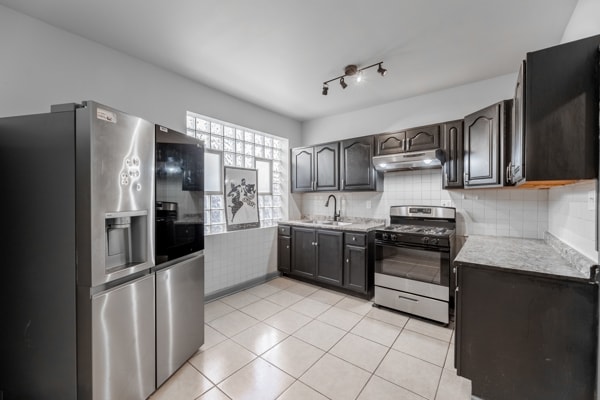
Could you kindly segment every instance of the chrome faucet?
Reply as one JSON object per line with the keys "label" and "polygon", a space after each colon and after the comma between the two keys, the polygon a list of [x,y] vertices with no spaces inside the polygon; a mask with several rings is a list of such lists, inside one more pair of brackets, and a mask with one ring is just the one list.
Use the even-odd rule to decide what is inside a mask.
{"label": "chrome faucet", "polygon": [[336,195],[330,194],[325,204],[325,208],[329,206],[329,201],[333,196],[334,202],[333,217],[334,221],[338,221],[340,217],[340,213],[338,211],[336,214],[337,204],[337,200],[335,196]]}

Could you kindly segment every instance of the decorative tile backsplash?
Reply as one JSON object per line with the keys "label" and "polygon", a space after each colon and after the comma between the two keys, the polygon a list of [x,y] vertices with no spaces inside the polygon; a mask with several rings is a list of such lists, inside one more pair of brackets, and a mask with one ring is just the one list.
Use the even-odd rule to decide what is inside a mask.
{"label": "decorative tile backsplash", "polygon": [[[395,205],[449,205],[457,208],[457,234],[462,235],[476,234],[544,239],[544,232],[548,230],[548,190],[503,189],[451,190],[442,190],[440,169],[423,170],[386,173],[384,180],[384,192],[375,192],[335,193],[342,208],[341,216],[358,216],[389,219],[389,207]],[[332,215],[333,210],[324,206],[328,193],[310,193],[303,196],[302,213]]]}
{"label": "decorative tile backsplash", "polygon": [[595,197],[597,181],[587,181],[571,185],[553,188],[549,190],[549,232],[580,252],[587,257],[597,261],[598,259],[598,253],[596,250],[596,213],[595,206],[596,204],[593,198],[590,205],[588,197],[592,191]]}

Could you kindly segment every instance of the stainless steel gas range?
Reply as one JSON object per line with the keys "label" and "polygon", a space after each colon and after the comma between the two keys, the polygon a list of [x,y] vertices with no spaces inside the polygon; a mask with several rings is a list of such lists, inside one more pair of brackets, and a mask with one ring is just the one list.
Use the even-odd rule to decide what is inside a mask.
{"label": "stainless steel gas range", "polygon": [[375,283],[374,304],[380,305],[447,324],[450,318],[451,262],[454,251],[456,219],[455,208],[426,206],[392,206],[390,210],[390,225],[375,232]]}

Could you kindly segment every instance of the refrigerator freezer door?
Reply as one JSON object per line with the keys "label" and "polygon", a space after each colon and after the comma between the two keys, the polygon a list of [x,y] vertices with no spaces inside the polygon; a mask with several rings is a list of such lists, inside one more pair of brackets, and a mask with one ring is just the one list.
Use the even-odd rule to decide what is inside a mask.
{"label": "refrigerator freezer door", "polygon": [[183,364],[204,342],[204,254],[199,255],[156,272],[156,307],[157,341],[156,351],[157,355],[157,388]]}
{"label": "refrigerator freezer door", "polygon": [[[76,154],[78,266],[78,285],[93,287],[132,275],[154,266],[154,248],[154,125],[142,119],[94,102],[85,102],[86,106],[76,110]],[[122,242],[119,247],[127,252],[120,257],[114,255],[115,247],[108,248],[116,237],[111,231],[116,228],[122,228]]]}
{"label": "refrigerator freezer door", "polygon": [[92,375],[93,399],[146,399],[155,389],[155,318],[154,296],[155,278],[152,274],[97,294],[92,297]]}

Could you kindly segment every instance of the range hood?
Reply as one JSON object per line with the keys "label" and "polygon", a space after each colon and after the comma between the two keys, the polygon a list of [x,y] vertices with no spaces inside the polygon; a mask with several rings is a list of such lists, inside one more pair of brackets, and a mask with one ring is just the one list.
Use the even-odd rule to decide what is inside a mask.
{"label": "range hood", "polygon": [[431,150],[416,152],[400,153],[377,156],[373,157],[373,163],[376,170],[381,171],[395,171],[434,168],[440,168],[445,161],[445,153],[440,149],[434,149],[436,150]]}

